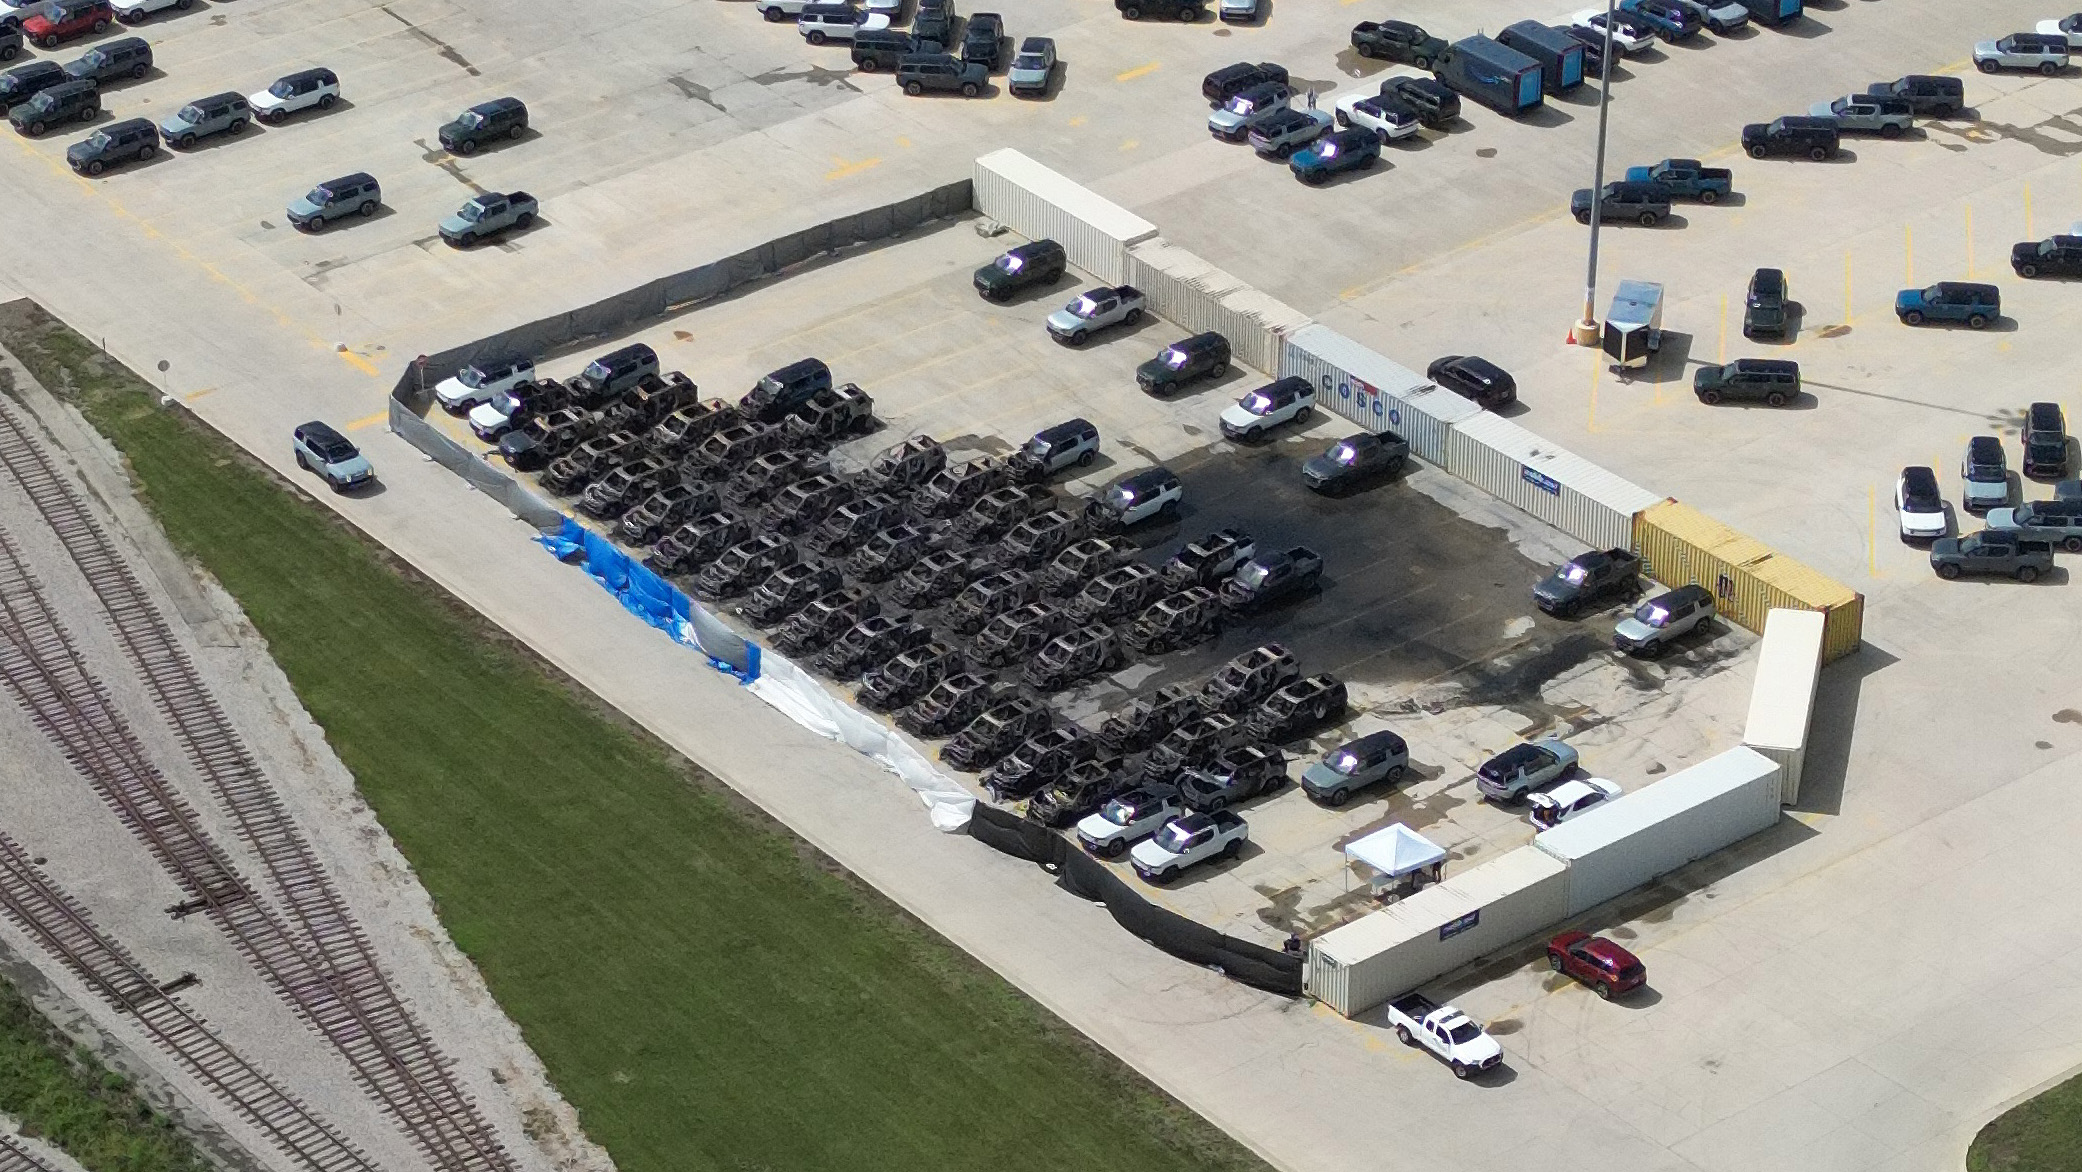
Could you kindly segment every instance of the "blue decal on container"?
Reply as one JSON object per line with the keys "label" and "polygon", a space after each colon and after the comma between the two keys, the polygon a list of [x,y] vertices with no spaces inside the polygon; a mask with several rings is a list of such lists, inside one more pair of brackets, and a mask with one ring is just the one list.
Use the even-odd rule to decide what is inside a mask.
{"label": "blue decal on container", "polygon": [[1479,924],[1480,910],[1476,909],[1439,926],[1438,933],[1439,940],[1444,941],[1473,928]]}
{"label": "blue decal on container", "polygon": [[1560,495],[1562,486],[1558,481],[1530,467],[1522,466],[1522,479],[1532,484],[1546,492],[1556,496]]}

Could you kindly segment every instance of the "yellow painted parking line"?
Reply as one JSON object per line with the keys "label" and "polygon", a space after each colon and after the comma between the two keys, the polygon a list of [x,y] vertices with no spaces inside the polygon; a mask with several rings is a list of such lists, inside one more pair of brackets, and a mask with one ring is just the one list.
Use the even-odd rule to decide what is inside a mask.
{"label": "yellow painted parking line", "polygon": [[184,402],[193,402],[213,392],[217,388],[213,386],[200,389],[185,394],[181,397]]}
{"label": "yellow painted parking line", "polygon": [[834,181],[867,171],[879,165],[883,161],[878,157],[852,161],[837,157],[833,157],[834,168],[825,175],[826,182]]}
{"label": "yellow painted parking line", "polygon": [[909,149],[912,145],[911,141],[905,136],[898,136],[896,139],[896,145],[902,149]]}
{"label": "yellow painted parking line", "polygon": [[1086,124],[1088,120],[1087,116],[1081,114],[1071,117],[1068,121],[1068,125],[1073,128],[1082,126]]}
{"label": "yellow painted parking line", "polygon": [[1147,75],[1154,72],[1160,68],[1161,62],[1154,61],[1126,70],[1116,75],[1115,82],[1127,82]]}
{"label": "yellow painted parking line", "polygon": [[1933,73],[1940,74],[1950,74],[1963,71],[1972,65],[1972,59],[1968,58],[1959,60],[1936,69]]}
{"label": "yellow painted parking line", "polygon": [[2033,229],[2033,217],[2031,197],[2029,183],[2025,182],[2022,189],[2025,224],[2025,237],[2029,239],[2036,238]]}
{"label": "yellow painted parking line", "polygon": [[1139,147],[1139,141],[1134,139],[1126,139],[1120,145],[1119,150],[1123,152],[1131,151]]}
{"label": "yellow painted parking line", "polygon": [[388,416],[387,411],[373,414],[346,424],[346,429],[352,431],[364,429],[386,421]]}
{"label": "yellow painted parking line", "polygon": [[1912,225],[1904,224],[1904,246],[1905,250],[1904,285],[1914,287],[1913,264],[1913,248]]}
{"label": "yellow painted parking line", "polygon": [[1882,576],[1877,560],[1877,485],[1868,485],[1868,550],[1869,572],[1875,578]]}
{"label": "yellow painted parking line", "polygon": [[380,372],[376,366],[365,358],[349,350],[337,350],[341,357],[351,365],[371,377],[379,376]]}
{"label": "yellow painted parking line", "polygon": [[1588,399],[1588,415],[1586,427],[1587,432],[1594,434],[1598,433],[1596,418],[1598,390],[1604,365],[1601,360],[1594,360],[1592,364],[1590,389]]}
{"label": "yellow painted parking line", "polygon": [[1726,354],[1728,298],[1724,292],[1721,296],[1717,361],[1725,365],[1726,359]]}

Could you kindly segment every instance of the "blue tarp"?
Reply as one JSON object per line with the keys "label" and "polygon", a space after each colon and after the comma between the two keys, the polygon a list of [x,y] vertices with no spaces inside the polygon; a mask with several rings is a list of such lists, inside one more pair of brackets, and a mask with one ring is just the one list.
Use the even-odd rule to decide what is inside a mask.
{"label": "blue tarp", "polygon": [[562,561],[578,565],[618,599],[628,612],[682,643],[702,651],[715,666],[748,682],[758,677],[758,647],[734,635],[695,604],[685,593],[614,546],[609,540],[567,517],[559,531],[536,539]]}

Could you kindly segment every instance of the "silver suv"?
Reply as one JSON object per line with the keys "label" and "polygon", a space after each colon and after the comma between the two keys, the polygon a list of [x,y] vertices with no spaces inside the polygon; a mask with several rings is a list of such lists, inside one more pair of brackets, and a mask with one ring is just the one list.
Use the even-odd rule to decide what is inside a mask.
{"label": "silver suv", "polygon": [[190,148],[199,140],[219,133],[242,134],[253,115],[250,106],[244,95],[227,92],[195,100],[184,105],[172,116],[162,122],[159,128],[162,139],[170,146]]}
{"label": "silver suv", "polygon": [[1994,73],[2004,69],[2021,70],[2036,70],[2046,76],[2053,76],[2068,67],[2069,49],[2065,36],[2034,33],[2015,33],[1994,41],[1984,41],[1976,44],[1972,54],[1976,67],[1984,73]]}
{"label": "silver suv", "polygon": [[1907,99],[1879,97],[1867,94],[1852,94],[1830,101],[1815,102],[1810,108],[1810,116],[1834,119],[1840,132],[1859,132],[1876,133],[1888,138],[1897,138],[1913,128],[1913,107]]}
{"label": "silver suv", "polygon": [[1645,602],[1628,618],[1620,622],[1615,629],[1614,643],[1616,650],[1649,658],[1659,657],[1678,639],[1707,623],[1715,613],[1714,596],[1703,586],[1694,584],[1680,587]]}

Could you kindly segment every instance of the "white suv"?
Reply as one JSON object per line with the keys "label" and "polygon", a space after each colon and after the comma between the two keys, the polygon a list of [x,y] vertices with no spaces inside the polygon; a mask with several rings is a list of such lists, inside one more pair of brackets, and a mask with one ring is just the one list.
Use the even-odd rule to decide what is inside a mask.
{"label": "white suv", "polygon": [[330,69],[314,68],[283,76],[265,90],[248,96],[247,102],[257,117],[271,124],[278,124],[290,114],[310,108],[329,109],[337,102],[340,94],[338,77]]}
{"label": "white suv", "polygon": [[1313,383],[1301,376],[1288,376],[1244,395],[1237,404],[1222,412],[1219,421],[1223,434],[1232,439],[1254,440],[1270,429],[1289,422],[1306,423],[1313,414],[1315,391]]}
{"label": "white suv", "polygon": [[517,385],[534,379],[535,371],[532,359],[521,357],[477,360],[459,369],[455,375],[441,381],[435,388],[435,396],[443,408],[455,413],[490,401],[500,392],[513,390]]}
{"label": "white suv", "polygon": [[886,30],[890,25],[890,17],[884,14],[865,12],[849,4],[812,3],[803,5],[797,22],[799,30],[810,44],[823,44],[829,41],[851,41],[857,32],[865,31],[872,32]]}
{"label": "white suv", "polygon": [[137,23],[150,13],[171,8],[186,10],[192,6],[192,0],[114,0],[111,7],[118,19],[126,23]]}
{"label": "white suv", "polygon": [[1567,781],[1545,792],[1532,795],[1528,800],[1530,821],[1539,829],[1550,829],[1571,818],[1622,795],[1621,787],[1611,780],[1593,778]]}

